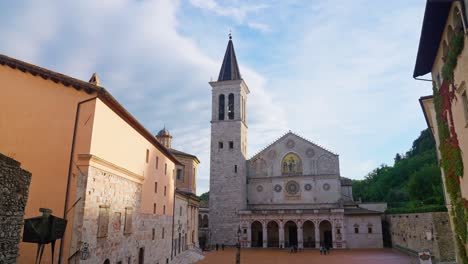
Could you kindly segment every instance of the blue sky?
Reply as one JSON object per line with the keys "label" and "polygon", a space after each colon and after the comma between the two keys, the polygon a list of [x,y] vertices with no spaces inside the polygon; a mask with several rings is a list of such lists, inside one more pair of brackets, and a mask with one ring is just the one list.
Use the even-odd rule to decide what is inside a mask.
{"label": "blue sky", "polygon": [[251,91],[247,104],[249,132],[248,153],[250,157],[274,140],[290,130],[339,154],[342,176],[359,179],[382,163],[391,164],[396,153],[408,150],[412,142],[426,126],[418,101],[418,97],[432,93],[430,83],[412,80],[412,76],[425,4],[423,0],[404,1],[292,0],[247,1],[233,0],[169,0],[37,1],[1,1],[0,5],[3,21],[0,25],[0,53],[10,56],[87,81],[93,72],[98,72],[102,83],[146,128],[155,133],[165,125],[173,134],[173,147],[197,155],[200,161],[197,193],[207,192],[209,185],[209,166],[211,91],[208,81],[217,77],[228,40],[227,35],[231,29],[241,72]]}

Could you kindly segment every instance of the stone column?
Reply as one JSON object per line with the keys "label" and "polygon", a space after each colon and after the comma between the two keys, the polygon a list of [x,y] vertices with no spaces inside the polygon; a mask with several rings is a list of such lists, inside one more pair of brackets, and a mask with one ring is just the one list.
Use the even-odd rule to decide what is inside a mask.
{"label": "stone column", "polygon": [[303,226],[301,222],[298,222],[297,224],[297,228],[298,244],[298,248],[301,249],[303,248]]}
{"label": "stone column", "polygon": [[343,219],[340,229],[340,231],[342,239],[341,242],[342,240],[342,247],[345,248],[346,248],[346,230],[344,225],[344,221]]}
{"label": "stone column", "polygon": [[332,227],[332,247],[335,248],[336,248],[336,227],[335,220],[333,220],[331,221]]}
{"label": "stone column", "polygon": [[280,248],[284,248],[284,227],[283,222],[278,222],[280,223],[279,228],[279,244]]}
{"label": "stone column", "polygon": [[315,246],[316,248],[320,248],[320,231],[319,227],[320,221],[315,221],[315,226],[314,224],[315,230]]}
{"label": "stone column", "polygon": [[267,233],[267,229],[266,222],[265,220],[262,224],[263,229],[262,234],[263,232],[263,248],[267,248],[268,247],[267,244],[268,238]]}
{"label": "stone column", "polygon": [[252,239],[251,232],[251,223],[248,223],[247,232],[247,248],[250,248],[251,246],[251,237]]}

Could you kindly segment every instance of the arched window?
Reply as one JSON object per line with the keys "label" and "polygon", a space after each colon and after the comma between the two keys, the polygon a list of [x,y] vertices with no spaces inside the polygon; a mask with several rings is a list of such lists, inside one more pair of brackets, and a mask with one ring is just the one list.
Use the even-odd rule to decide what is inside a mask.
{"label": "arched window", "polygon": [[220,120],[224,120],[225,110],[225,97],[222,93],[220,96],[219,94],[219,115],[218,119]]}
{"label": "arched window", "polygon": [[228,117],[230,120],[234,119],[234,94],[230,93],[232,94],[229,94],[228,99]]}
{"label": "arched window", "polygon": [[453,26],[456,33],[462,32],[463,30],[463,25],[461,13],[458,7],[455,7],[453,13],[452,22],[453,20]]}
{"label": "arched window", "polygon": [[107,258],[104,262],[104,264],[110,264],[110,260],[108,259]]}

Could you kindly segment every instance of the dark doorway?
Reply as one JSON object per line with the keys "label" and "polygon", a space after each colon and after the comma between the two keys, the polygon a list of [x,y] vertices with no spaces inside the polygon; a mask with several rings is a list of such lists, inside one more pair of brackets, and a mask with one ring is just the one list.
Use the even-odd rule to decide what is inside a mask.
{"label": "dark doorway", "polygon": [[268,238],[267,245],[268,247],[279,248],[279,227],[276,221],[270,221],[267,225],[267,240]]}
{"label": "dark doorway", "polygon": [[311,221],[305,221],[303,225],[303,244],[304,248],[315,248],[315,226],[313,222]]}
{"label": "dark doorway", "polygon": [[144,248],[140,248],[139,251],[138,263],[140,264],[144,264]]}
{"label": "dark doorway", "polygon": [[285,247],[290,247],[299,245],[298,244],[297,231],[297,227],[296,223],[292,221],[288,221],[285,225]]}
{"label": "dark doorway", "polygon": [[263,245],[263,231],[262,224],[258,221],[256,221],[252,223],[251,230],[251,247],[262,247]]}
{"label": "dark doorway", "polygon": [[324,220],[319,224],[320,236],[320,244],[327,247],[332,248],[333,248],[332,228],[332,226],[330,222],[326,220]]}
{"label": "dark doorway", "polygon": [[383,246],[386,247],[392,247],[392,243],[390,229],[389,223],[385,220],[383,220],[382,223],[383,242]]}

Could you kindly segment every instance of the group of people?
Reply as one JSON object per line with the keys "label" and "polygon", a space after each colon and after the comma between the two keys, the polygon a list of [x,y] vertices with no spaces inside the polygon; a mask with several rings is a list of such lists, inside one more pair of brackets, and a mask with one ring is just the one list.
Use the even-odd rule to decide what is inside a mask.
{"label": "group of people", "polygon": [[[220,250],[219,249],[219,245],[217,242],[215,246],[216,251]],[[224,252],[225,247],[224,243],[222,245],[221,243],[221,248]]]}
{"label": "group of people", "polygon": [[330,253],[330,247],[327,245],[321,244],[320,247],[320,254],[322,255],[326,255]]}

